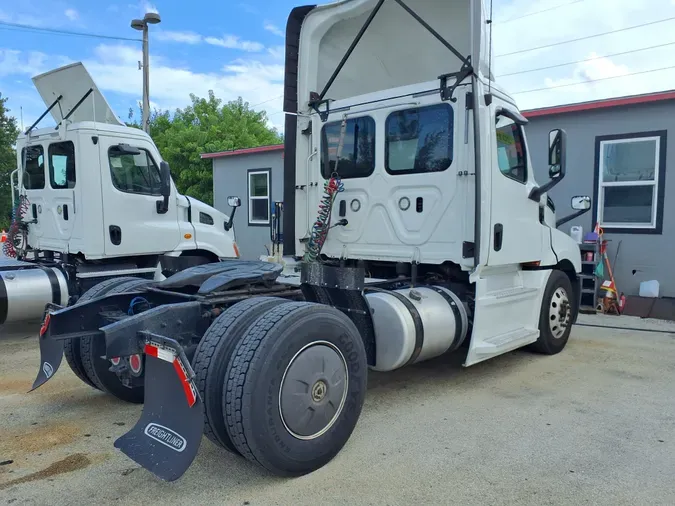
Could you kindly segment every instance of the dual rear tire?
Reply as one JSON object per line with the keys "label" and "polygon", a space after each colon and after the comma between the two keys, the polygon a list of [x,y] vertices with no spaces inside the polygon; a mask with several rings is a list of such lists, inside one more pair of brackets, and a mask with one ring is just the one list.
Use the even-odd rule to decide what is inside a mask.
{"label": "dual rear tire", "polygon": [[[78,378],[91,387],[113,396],[125,402],[137,404],[144,403],[144,388],[142,384],[142,378],[137,381],[138,385],[130,388],[124,385],[118,375],[110,370],[112,363],[108,360],[101,357],[105,355],[105,343],[102,339],[83,338],[67,339],[64,343],[64,355],[69,366]],[[87,302],[99,297],[133,291],[149,285],[154,282],[145,279],[132,277],[121,277],[104,281],[96,285],[84,293],[75,304]],[[141,362],[144,357],[140,357]]]}
{"label": "dual rear tire", "polygon": [[203,338],[195,354],[194,367],[205,410],[205,434],[215,443],[260,465],[278,476],[301,476],[326,465],[343,448],[353,431],[361,412],[366,393],[367,371],[366,352],[358,331],[352,322],[339,310],[323,305],[266,297],[243,301],[229,308],[212,325]]}

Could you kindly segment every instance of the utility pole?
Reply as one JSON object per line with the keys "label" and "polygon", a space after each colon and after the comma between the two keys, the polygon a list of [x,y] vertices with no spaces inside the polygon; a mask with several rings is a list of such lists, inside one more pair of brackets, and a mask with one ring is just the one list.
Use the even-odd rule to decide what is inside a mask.
{"label": "utility pole", "polygon": [[143,63],[139,62],[139,69],[142,68],[143,72],[143,94],[142,117],[142,127],[146,134],[149,130],[149,112],[150,108],[149,87],[149,55],[148,28],[149,24],[157,24],[162,21],[158,13],[150,12],[145,14],[144,19],[133,19],[130,26],[135,29],[143,32],[143,46],[142,53]]}

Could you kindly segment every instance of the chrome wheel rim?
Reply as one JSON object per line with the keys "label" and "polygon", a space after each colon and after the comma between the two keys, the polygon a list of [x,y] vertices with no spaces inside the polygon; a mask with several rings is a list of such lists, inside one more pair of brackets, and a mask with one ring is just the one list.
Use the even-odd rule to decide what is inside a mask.
{"label": "chrome wheel rim", "polygon": [[279,391],[279,410],[282,422],[289,433],[300,440],[309,440],[317,438],[324,434],[335,424],[343,409],[347,396],[349,376],[346,361],[341,351],[331,343],[324,341],[316,341],[305,346],[295,354],[284,371]]}
{"label": "chrome wheel rim", "polygon": [[569,325],[571,316],[571,308],[568,295],[565,289],[559,286],[555,291],[551,299],[549,307],[549,325],[552,336],[556,339],[562,338]]}

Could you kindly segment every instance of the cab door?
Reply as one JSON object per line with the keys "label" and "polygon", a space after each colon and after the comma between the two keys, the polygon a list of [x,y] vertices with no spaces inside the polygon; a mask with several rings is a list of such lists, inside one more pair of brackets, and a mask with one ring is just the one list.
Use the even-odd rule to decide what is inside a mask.
{"label": "cab door", "polygon": [[104,249],[106,256],[119,256],[161,254],[175,249],[180,241],[176,197],[176,189],[172,186],[167,213],[160,213],[156,203],[161,200],[159,162],[150,143],[143,140],[134,140],[111,137],[100,137],[101,175],[105,244]]}
{"label": "cab door", "polygon": [[496,126],[489,134],[489,169],[491,173],[490,245],[487,261],[488,266],[513,265],[541,260],[544,228],[539,220],[539,203],[529,199],[530,192],[537,186],[534,179],[523,128],[518,122],[518,113],[510,108],[509,104],[496,100],[494,109],[491,115],[492,124]]}
{"label": "cab door", "polygon": [[522,264],[541,261],[545,243],[549,247],[548,238],[544,239],[549,230],[539,220],[540,204],[529,198],[531,190],[536,187],[520,115],[510,104],[495,98],[493,104],[484,110],[481,125],[484,160],[481,167],[481,192],[488,204],[482,207],[481,221],[483,230],[482,238],[489,238],[481,247],[481,265],[470,277],[475,284],[475,312],[471,341],[465,364],[469,366],[534,342],[539,336],[538,323],[543,290],[550,270],[524,270]]}

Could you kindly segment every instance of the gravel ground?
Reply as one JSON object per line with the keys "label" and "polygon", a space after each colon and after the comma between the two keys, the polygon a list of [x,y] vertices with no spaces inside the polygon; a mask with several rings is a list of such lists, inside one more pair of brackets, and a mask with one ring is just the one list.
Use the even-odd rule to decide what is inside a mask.
{"label": "gravel ground", "polygon": [[70,505],[75,504],[217,504],[234,505],[377,504],[546,505],[550,504],[597,505],[675,505],[675,406],[672,400],[675,381],[675,334],[637,332],[604,328],[575,327],[568,348],[556,357],[543,357],[520,351],[465,369],[461,367],[462,356],[452,355],[392,373],[370,375],[368,398],[356,430],[345,448],[329,465],[310,475],[292,480],[278,479],[214,446],[205,438],[194,464],[180,481],[169,484],[161,482],[113,448],[113,440],[134,425],[142,407],[124,405],[83,385],[64,364],[54,379],[37,391],[27,395],[39,360],[34,328],[0,328],[0,504]]}

